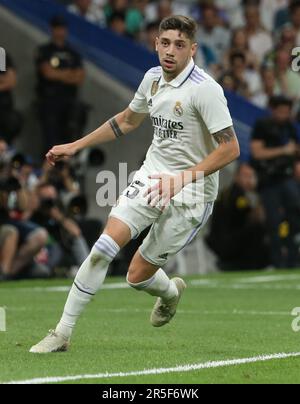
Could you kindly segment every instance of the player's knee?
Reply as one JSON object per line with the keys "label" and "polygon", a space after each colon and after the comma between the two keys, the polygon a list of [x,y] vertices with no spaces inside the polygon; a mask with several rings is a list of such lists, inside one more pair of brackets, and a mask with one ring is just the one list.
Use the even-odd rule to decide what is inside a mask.
{"label": "player's knee", "polygon": [[114,240],[109,236],[105,234],[102,234],[95,244],[90,254],[89,258],[92,265],[93,266],[98,266],[96,265],[102,261],[104,261],[111,262],[116,256],[119,252],[120,248]]}

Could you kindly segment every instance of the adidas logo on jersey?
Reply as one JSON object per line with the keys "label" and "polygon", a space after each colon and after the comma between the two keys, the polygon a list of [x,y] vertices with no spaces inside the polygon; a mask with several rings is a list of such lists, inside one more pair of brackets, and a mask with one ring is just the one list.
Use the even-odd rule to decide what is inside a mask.
{"label": "adidas logo on jersey", "polygon": [[151,98],[148,103],[148,106],[151,107],[153,106],[153,103]]}
{"label": "adidas logo on jersey", "polygon": [[162,259],[167,259],[168,257],[168,253],[164,254],[163,254],[158,257]]}

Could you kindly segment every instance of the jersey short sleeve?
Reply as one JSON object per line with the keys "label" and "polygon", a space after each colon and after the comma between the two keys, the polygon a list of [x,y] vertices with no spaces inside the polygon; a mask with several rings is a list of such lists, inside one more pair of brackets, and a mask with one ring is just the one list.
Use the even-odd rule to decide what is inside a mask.
{"label": "jersey short sleeve", "polygon": [[227,101],[224,94],[222,87],[217,83],[213,81],[207,81],[198,86],[197,86],[195,95],[194,99],[194,103],[197,110],[200,114],[203,120],[207,127],[208,131],[212,134],[216,133],[226,128],[233,126],[233,122],[228,108]]}
{"label": "jersey short sleeve", "polygon": [[132,101],[129,106],[129,107],[133,112],[140,113],[148,113],[149,111],[146,94],[147,90],[147,85],[149,81],[147,76],[149,75],[146,74],[137,91]]}

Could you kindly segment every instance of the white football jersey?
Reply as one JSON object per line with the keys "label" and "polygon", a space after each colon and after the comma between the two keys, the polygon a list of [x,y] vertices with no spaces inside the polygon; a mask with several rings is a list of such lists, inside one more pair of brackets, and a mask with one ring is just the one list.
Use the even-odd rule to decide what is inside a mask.
{"label": "white football jersey", "polygon": [[[225,96],[222,88],[216,81],[191,61],[182,73],[169,83],[164,80],[161,66],[150,69],[146,74],[129,107],[133,111],[137,113],[149,113],[151,118],[154,130],[153,141],[140,172],[144,178],[151,174],[164,173],[175,175],[182,171],[197,165],[216,149],[218,145],[212,135],[217,132],[233,125]],[[174,199],[188,204],[200,202],[213,202],[217,197],[219,181],[219,173],[214,173],[198,183],[187,185]]]}

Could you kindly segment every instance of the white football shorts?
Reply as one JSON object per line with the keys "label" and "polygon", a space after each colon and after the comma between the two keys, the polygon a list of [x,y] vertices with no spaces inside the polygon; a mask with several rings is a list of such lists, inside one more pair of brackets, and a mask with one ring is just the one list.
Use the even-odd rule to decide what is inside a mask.
{"label": "white football shorts", "polygon": [[139,249],[140,254],[148,262],[159,267],[164,266],[167,261],[188,245],[192,241],[207,222],[213,210],[214,202],[200,203],[193,205],[178,204],[173,201],[162,211],[160,207],[152,207],[148,205],[146,199],[143,195],[149,186],[143,178],[139,179],[135,178],[132,184],[123,192],[115,206],[113,207],[109,216],[117,218],[127,225],[130,229],[132,238],[137,238],[142,231],[151,226],[150,230]]}

